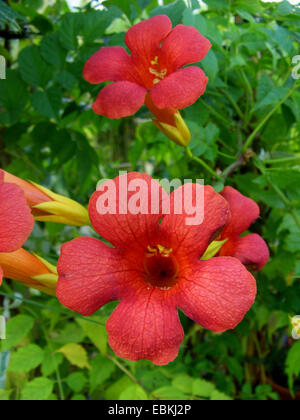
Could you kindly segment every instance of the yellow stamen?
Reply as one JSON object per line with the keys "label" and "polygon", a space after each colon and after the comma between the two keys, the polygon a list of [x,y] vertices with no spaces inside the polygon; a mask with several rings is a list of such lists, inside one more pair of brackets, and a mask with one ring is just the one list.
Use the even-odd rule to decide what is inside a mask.
{"label": "yellow stamen", "polygon": [[161,245],[158,245],[154,247],[150,246],[147,247],[148,253],[146,253],[146,256],[150,258],[150,257],[157,256],[166,257],[166,258],[170,256],[173,251],[173,249],[168,249]]}

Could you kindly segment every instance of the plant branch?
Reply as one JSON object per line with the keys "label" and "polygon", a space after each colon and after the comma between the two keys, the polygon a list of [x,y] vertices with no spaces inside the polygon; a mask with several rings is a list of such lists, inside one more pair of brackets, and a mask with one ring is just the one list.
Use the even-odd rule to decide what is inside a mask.
{"label": "plant branch", "polygon": [[221,179],[221,176],[216,173],[207,163],[200,158],[193,155],[193,154],[190,148],[188,147],[186,147],[186,152],[189,158],[194,161],[201,165],[204,168],[213,176],[219,180]]}

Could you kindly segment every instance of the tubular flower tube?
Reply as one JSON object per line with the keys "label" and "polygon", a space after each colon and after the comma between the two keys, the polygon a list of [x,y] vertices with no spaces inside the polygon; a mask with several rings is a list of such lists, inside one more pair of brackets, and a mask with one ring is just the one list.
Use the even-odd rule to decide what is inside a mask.
{"label": "tubular flower tube", "polygon": [[[31,232],[34,225],[34,221],[21,188],[15,185],[8,183],[4,183],[4,175],[0,170],[0,258],[5,253],[10,253],[16,251],[25,243]],[[0,285],[2,284],[3,272],[3,268],[0,261]]]}
{"label": "tubular flower tube", "polygon": [[4,277],[14,280],[28,287],[33,288],[54,296],[56,295],[56,289],[58,277],[56,267],[40,257],[31,254],[23,249],[19,249],[18,251],[10,253],[0,253],[0,265],[2,268]]}
{"label": "tubular flower tube", "polygon": [[[107,327],[110,345],[118,356],[135,361],[146,358],[159,366],[175,360],[184,337],[178,314],[178,307],[190,318],[204,327],[216,332],[222,332],[237,327],[254,302],[256,295],[256,281],[238,259],[230,257],[220,257],[201,262],[200,258],[228,222],[229,210],[226,200],[211,187],[197,184],[187,184],[168,196],[157,181],[144,174],[130,173],[104,183],[91,197],[89,211],[92,224],[97,233],[111,243],[113,248],[95,238],[81,237],[63,245],[58,265],[57,297],[63,305],[85,316],[89,316],[111,300],[121,301],[107,322]],[[197,195],[202,197],[203,211],[203,222],[199,219],[194,225],[186,220],[192,213],[188,204],[179,212],[180,204],[192,197],[192,201]],[[140,203],[144,211],[133,210],[135,203]]]}
{"label": "tubular flower tube", "polygon": [[227,201],[230,208],[231,216],[229,221],[221,235],[221,240],[226,240],[219,253],[220,256],[231,256],[237,258],[246,266],[255,270],[261,270],[267,263],[270,257],[270,253],[267,245],[263,238],[257,234],[250,234],[245,236],[241,236],[258,218],[260,214],[260,210],[258,205],[254,201],[249,198],[244,196],[232,187],[226,187],[221,194]]}
{"label": "tubular flower tube", "polygon": [[[172,23],[167,15],[158,15],[137,24],[130,28],[125,37],[125,42],[131,53],[130,56],[123,47],[103,47],[88,60],[84,68],[83,76],[90,83],[97,84],[108,81],[115,82],[102,89],[93,107],[94,113],[117,119],[135,114],[145,102],[147,95],[150,95],[155,107],[160,110],[169,110],[178,115],[178,109],[182,109],[193,104],[206,90],[208,79],[202,70],[196,66],[183,67],[189,64],[198,62],[206,56],[211,46],[210,42],[193,27],[179,25],[172,29]],[[156,125],[173,140],[175,127],[173,134],[160,125]],[[174,117],[171,126],[176,127]],[[184,145],[187,141],[185,138]]]}
{"label": "tubular flower tube", "polygon": [[34,183],[23,180],[7,172],[0,170],[4,177],[4,182],[18,185],[23,191],[28,204],[36,221],[51,222],[76,226],[82,226],[90,224],[88,213],[84,207],[75,201],[61,195],[57,194],[42,186]]}

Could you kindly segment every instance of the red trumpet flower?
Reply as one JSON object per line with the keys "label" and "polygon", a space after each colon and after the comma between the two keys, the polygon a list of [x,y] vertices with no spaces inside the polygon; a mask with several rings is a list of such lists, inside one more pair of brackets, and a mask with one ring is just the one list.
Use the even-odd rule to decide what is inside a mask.
{"label": "red trumpet flower", "polygon": [[[27,204],[24,194],[21,188],[16,185],[8,183],[4,183],[4,175],[2,171],[0,171],[0,253],[8,253],[13,252],[22,247],[22,246],[29,236],[34,226],[34,220],[31,214],[30,208]],[[0,284],[2,284],[3,271],[0,265]]]}
{"label": "red trumpet flower", "polygon": [[[170,195],[170,210],[167,215],[162,209],[167,196],[158,183],[146,175],[131,173],[117,178],[102,185],[100,190],[94,193],[90,201],[89,210],[92,225],[99,234],[112,244],[113,248],[94,238],[81,237],[63,245],[58,265],[59,280],[56,295],[63,305],[86,316],[90,315],[107,303],[114,300],[121,301],[107,323],[110,347],[121,357],[132,360],[147,359],[158,365],[167,364],[177,356],[184,334],[178,315],[178,308],[184,311],[186,315],[204,327],[213,331],[220,332],[235,328],[241,321],[254,302],[256,294],[256,283],[254,278],[236,258],[226,257],[213,258],[202,262],[200,258],[228,221],[229,211],[227,201],[209,186],[205,187],[197,184],[187,184]],[[204,187],[204,222],[198,225],[187,225],[186,220],[189,211],[183,210],[179,215],[178,206],[184,197],[197,194]],[[143,193],[139,200],[144,205],[158,210],[149,214],[126,212],[125,207],[137,201],[135,192],[129,185],[133,180],[136,189],[143,181],[147,186],[147,193]],[[106,190],[112,183],[115,190],[116,206],[111,206],[112,212],[100,211],[108,197]],[[122,198],[124,183],[127,188],[126,198]],[[156,185],[155,191],[151,188]]]}
{"label": "red trumpet flower", "polygon": [[144,103],[148,91],[156,109],[167,109],[178,110],[193,104],[205,91],[208,79],[202,70],[198,67],[192,66],[183,68],[186,64],[196,63],[205,57],[211,46],[210,42],[198,32],[195,28],[179,25],[172,29],[172,23],[166,15],[159,15],[139,23],[130,28],[125,37],[125,43],[131,52],[131,56],[121,47],[103,47],[88,60],[85,66],[83,74],[85,79],[90,83],[97,84],[107,81],[116,82],[103,88],[93,106],[95,113],[112,118],[119,118],[134,115]]}
{"label": "red trumpet flower", "polygon": [[222,232],[221,239],[223,240],[228,239],[221,249],[219,255],[222,256],[231,256],[239,259],[243,264],[256,270],[261,270],[267,263],[270,257],[268,246],[261,236],[257,234],[250,234],[242,237],[241,235],[248,230],[251,225],[257,220],[260,214],[259,206],[252,200],[244,196],[232,187],[226,187],[222,193],[222,194],[229,204],[231,215],[230,221]]}

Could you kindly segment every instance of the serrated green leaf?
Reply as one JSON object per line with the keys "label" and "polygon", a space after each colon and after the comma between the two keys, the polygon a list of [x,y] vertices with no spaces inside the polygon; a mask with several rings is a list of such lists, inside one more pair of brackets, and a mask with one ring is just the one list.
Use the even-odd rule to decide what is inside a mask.
{"label": "serrated green leaf", "polygon": [[21,391],[21,400],[26,401],[38,401],[47,400],[50,396],[52,392],[54,385],[52,381],[46,378],[40,377],[41,378],[36,378],[32,381],[27,383]]}
{"label": "serrated green leaf", "polygon": [[4,351],[8,350],[15,346],[19,344],[24,337],[28,334],[33,327],[34,323],[34,319],[32,317],[25,315],[18,315],[8,320],[6,327],[6,340],[1,341],[1,350]]}
{"label": "serrated green leaf", "polygon": [[11,355],[9,366],[9,371],[16,372],[28,372],[33,369],[37,367],[42,363],[43,357],[43,350],[38,346],[34,344],[29,345],[21,348]]}

